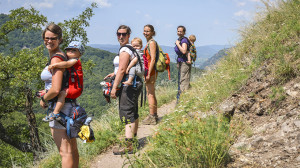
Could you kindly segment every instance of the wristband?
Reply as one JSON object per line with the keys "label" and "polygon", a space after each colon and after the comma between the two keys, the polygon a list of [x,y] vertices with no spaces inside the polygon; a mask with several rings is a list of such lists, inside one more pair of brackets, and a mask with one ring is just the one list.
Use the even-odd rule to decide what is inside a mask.
{"label": "wristband", "polygon": [[46,102],[44,98],[44,96],[42,96],[41,99],[45,104]]}

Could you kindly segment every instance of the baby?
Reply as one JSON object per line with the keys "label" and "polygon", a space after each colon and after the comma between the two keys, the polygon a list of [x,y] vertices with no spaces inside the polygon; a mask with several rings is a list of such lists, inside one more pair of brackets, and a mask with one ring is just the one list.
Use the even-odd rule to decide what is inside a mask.
{"label": "baby", "polygon": [[[127,68],[126,73],[127,74],[129,74],[128,80],[124,82],[123,83],[123,84],[128,85],[132,85],[136,72],[136,68],[135,65],[137,64],[138,60],[138,56],[137,56],[131,60],[130,63]],[[142,44],[142,40],[140,38],[136,37],[137,38],[134,38],[131,42],[132,47],[136,49],[137,52],[141,55],[143,55],[143,51],[141,50],[143,45]]]}
{"label": "baby", "polygon": [[[55,68],[69,68],[73,66],[77,63],[79,59],[83,54],[85,50],[83,46],[80,42],[76,41],[72,41],[65,49],[67,55],[69,60],[68,61],[64,61],[47,66],[49,71]],[[58,120],[60,119],[59,114],[60,111],[64,105],[66,96],[68,95],[68,88],[59,93],[58,98],[54,111],[44,118],[43,117],[43,121],[48,122],[49,122],[55,119]]]}

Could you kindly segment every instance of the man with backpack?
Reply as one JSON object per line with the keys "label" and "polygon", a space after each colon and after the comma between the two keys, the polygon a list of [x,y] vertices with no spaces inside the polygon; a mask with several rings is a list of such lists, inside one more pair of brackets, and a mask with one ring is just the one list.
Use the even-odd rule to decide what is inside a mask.
{"label": "man with backpack", "polygon": [[175,48],[174,48],[177,55],[177,59],[178,75],[178,89],[177,100],[179,100],[180,95],[182,91],[189,89],[190,84],[191,64],[187,63],[188,59],[187,58],[189,52],[190,44],[189,39],[184,36],[186,31],[186,28],[183,26],[178,26],[177,29],[177,34],[179,37],[177,41],[174,43],[176,44]]}

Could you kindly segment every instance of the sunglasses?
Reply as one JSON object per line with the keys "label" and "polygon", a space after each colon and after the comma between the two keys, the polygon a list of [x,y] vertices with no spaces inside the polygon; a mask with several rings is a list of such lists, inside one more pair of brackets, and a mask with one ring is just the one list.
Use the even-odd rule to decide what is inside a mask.
{"label": "sunglasses", "polygon": [[50,41],[48,40],[54,41],[58,39],[57,37],[45,37],[44,40],[46,41]]}
{"label": "sunglasses", "polygon": [[123,37],[127,35],[127,33],[121,33],[117,32],[117,36],[120,37],[122,34]]}

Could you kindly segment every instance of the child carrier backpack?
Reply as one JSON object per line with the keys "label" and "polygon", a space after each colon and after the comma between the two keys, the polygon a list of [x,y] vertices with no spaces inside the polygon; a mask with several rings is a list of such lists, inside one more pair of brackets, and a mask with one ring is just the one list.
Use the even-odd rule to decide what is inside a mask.
{"label": "child carrier backpack", "polygon": [[[120,47],[119,51],[122,49],[120,48],[126,47],[132,51],[134,55],[138,58],[138,61],[136,65],[135,64],[136,70],[136,75],[142,77],[142,76],[146,76],[146,74],[148,70],[148,65],[149,64],[145,64],[145,59],[147,60],[145,56],[141,53],[137,52],[135,48],[134,48],[130,45],[127,45]],[[147,62],[148,63],[148,60]]]}
{"label": "child carrier backpack", "polygon": [[79,97],[82,93],[83,89],[83,75],[82,66],[80,60],[78,60],[77,63],[70,68],[67,69],[67,70],[69,73],[69,83],[68,81],[69,90],[67,95],[66,98],[75,99]]}
{"label": "child carrier backpack", "polygon": [[194,44],[192,44],[189,49],[190,56],[192,61],[192,63],[196,61],[197,56],[196,49]]}
{"label": "child carrier backpack", "polygon": [[[155,40],[156,46],[156,52],[155,63],[154,67],[155,65],[155,70],[159,72],[164,72],[166,69],[168,72],[168,76],[170,81],[170,58],[168,54],[169,53],[164,53],[161,48],[157,43]],[[147,47],[147,48],[150,55],[150,47],[148,44]]]}
{"label": "child carrier backpack", "polygon": [[[70,68],[67,68],[64,73],[64,78],[65,78],[62,83],[62,89],[68,88],[69,89],[66,98],[72,99],[76,99],[77,98],[82,94],[83,88],[83,75],[82,66],[80,60],[78,60],[77,63]],[[59,58],[63,61],[67,61],[67,58],[64,56],[59,54],[55,54],[51,59],[55,57]]]}

